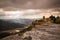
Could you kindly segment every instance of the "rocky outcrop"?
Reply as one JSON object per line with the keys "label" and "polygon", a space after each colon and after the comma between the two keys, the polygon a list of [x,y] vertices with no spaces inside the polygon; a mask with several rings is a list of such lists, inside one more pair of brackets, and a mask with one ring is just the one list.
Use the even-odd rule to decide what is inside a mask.
{"label": "rocky outcrop", "polygon": [[[22,36],[18,35],[20,34],[12,35],[10,36],[2,39],[0,40],[60,40],[60,31],[59,33],[60,29],[59,30],[60,26],[59,24],[49,24],[47,25],[40,25],[36,27],[38,28],[32,28],[32,30],[24,32]],[[42,27],[44,29],[39,29]],[[50,28],[50,29],[49,30],[49,28]],[[31,39],[29,39],[29,38],[30,38]]]}

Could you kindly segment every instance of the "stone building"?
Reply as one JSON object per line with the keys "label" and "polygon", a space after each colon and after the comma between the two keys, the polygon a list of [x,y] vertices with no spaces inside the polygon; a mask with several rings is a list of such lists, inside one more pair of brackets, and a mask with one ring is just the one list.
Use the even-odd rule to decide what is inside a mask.
{"label": "stone building", "polygon": [[52,20],[49,18],[45,18],[47,17],[43,16],[43,22],[46,23],[52,23]]}
{"label": "stone building", "polygon": [[36,20],[33,22],[32,23],[33,26],[42,24],[47,23],[47,24],[52,23],[52,20],[50,18],[46,18],[44,15],[43,18],[40,20]]}

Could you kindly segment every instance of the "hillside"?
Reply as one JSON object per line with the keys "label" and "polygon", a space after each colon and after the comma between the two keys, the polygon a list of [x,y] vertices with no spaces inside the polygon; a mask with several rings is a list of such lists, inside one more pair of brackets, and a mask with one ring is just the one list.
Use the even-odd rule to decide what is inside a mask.
{"label": "hillside", "polygon": [[26,24],[30,24],[35,20],[33,19],[25,19],[19,18],[21,19],[4,19],[2,20],[12,22],[17,23]]}
{"label": "hillside", "polygon": [[10,22],[8,21],[0,20],[0,31],[4,30],[8,30],[11,29],[9,30],[17,28],[22,28],[26,25],[19,23]]}

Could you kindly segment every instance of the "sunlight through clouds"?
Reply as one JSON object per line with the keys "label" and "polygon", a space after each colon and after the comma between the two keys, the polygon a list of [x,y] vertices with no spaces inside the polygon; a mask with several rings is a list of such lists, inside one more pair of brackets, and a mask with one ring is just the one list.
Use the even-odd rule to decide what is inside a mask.
{"label": "sunlight through clouds", "polygon": [[16,19],[21,18],[32,19],[36,19],[44,17],[42,16],[50,17],[48,16],[53,15],[57,16],[60,12],[49,10],[45,10],[33,9],[27,9],[25,10],[21,10],[11,11],[7,11],[1,10],[0,13],[0,20],[1,18],[4,19]]}

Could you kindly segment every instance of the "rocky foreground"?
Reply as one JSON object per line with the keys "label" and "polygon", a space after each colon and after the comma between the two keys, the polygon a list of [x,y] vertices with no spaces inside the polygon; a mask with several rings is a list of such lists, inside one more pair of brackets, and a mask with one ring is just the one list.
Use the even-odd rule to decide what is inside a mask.
{"label": "rocky foreground", "polygon": [[2,39],[0,39],[1,40],[60,40],[60,24],[45,24],[41,25],[37,25],[34,29],[33,27],[31,31],[27,31],[21,36],[18,34],[9,36]]}

